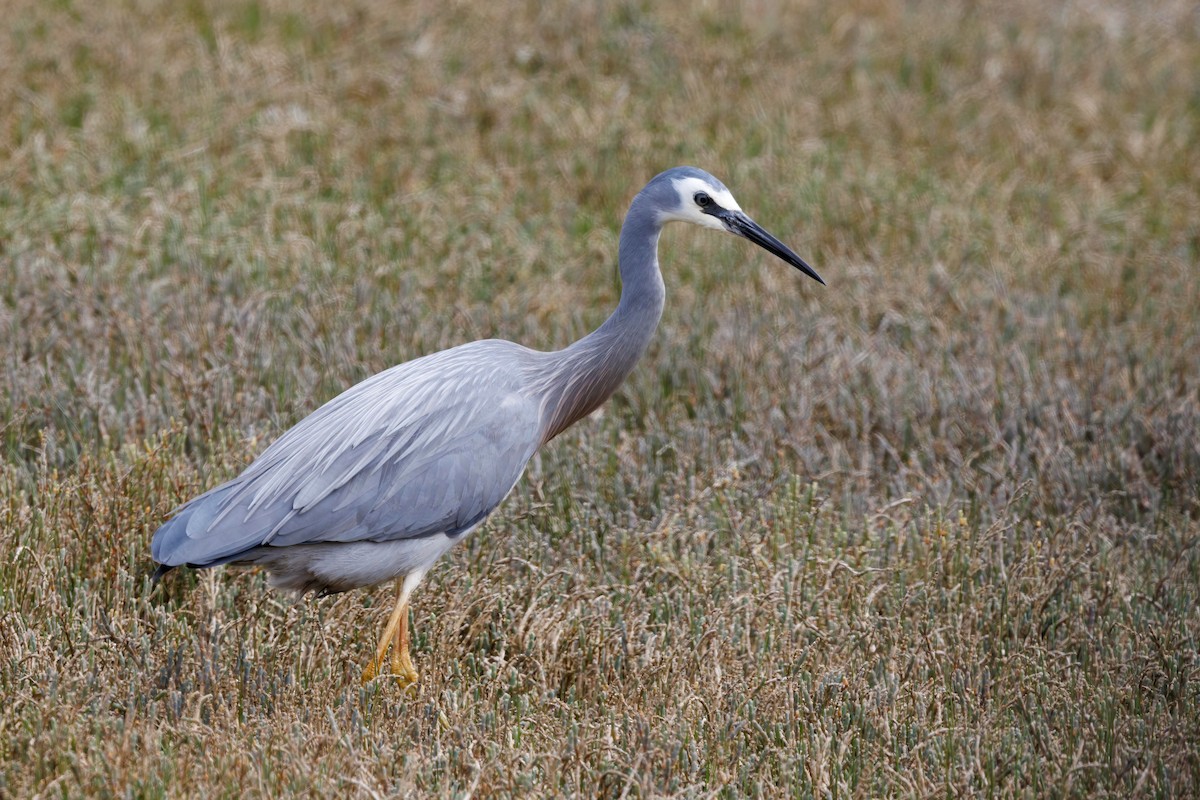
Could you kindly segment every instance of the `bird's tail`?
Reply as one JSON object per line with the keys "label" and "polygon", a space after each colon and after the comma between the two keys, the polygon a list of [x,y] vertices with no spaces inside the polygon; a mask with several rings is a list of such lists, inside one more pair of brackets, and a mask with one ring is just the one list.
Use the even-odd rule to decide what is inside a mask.
{"label": "bird's tail", "polygon": [[176,567],[164,564],[159,564],[151,578],[152,584],[157,585],[166,574]]}

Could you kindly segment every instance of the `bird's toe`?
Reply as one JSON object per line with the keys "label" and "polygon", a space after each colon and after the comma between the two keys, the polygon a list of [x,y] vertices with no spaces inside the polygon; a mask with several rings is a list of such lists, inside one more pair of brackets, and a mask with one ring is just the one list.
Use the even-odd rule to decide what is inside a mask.
{"label": "bird's toe", "polygon": [[389,659],[372,658],[363,668],[361,681],[364,685],[382,676],[389,676],[395,679],[402,690],[414,690],[419,680],[419,674],[410,659],[394,656]]}
{"label": "bird's toe", "polygon": [[401,689],[414,690],[419,680],[419,673],[406,653],[400,656],[393,656],[391,660],[391,673],[400,685]]}

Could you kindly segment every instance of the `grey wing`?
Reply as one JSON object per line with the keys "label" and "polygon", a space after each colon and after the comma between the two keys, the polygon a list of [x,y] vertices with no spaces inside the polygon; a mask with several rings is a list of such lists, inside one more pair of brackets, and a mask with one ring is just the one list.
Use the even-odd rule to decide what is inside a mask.
{"label": "grey wing", "polygon": [[476,343],[472,349],[458,348],[394,367],[348,390],[287,431],[238,477],[187,503],[155,533],[151,548],[155,560],[167,565],[209,565],[235,560],[240,553],[264,545],[283,546],[316,542],[384,541],[442,533],[453,535],[473,527],[505,498],[519,478],[540,440],[538,406],[518,391],[514,364]]}

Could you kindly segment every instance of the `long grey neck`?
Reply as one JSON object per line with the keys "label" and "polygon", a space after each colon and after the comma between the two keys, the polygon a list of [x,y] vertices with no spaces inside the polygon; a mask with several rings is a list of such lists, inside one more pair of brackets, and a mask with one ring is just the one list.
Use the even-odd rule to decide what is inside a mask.
{"label": "long grey neck", "polygon": [[548,441],[604,403],[620,385],[644,352],[659,322],[664,305],[665,292],[657,257],[657,247],[662,225],[646,196],[639,194],[634,200],[626,216],[620,236],[619,257],[622,291],[618,307],[599,328],[563,350],[551,354],[552,364],[539,381],[543,396],[543,419],[548,422],[542,442]]}

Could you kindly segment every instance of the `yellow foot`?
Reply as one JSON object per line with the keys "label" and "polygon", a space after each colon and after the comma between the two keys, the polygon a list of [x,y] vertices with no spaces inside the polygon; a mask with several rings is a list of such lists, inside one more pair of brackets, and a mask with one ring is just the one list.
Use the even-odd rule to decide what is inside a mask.
{"label": "yellow foot", "polygon": [[[381,675],[389,674],[395,677],[402,689],[409,690],[409,695],[415,695],[415,688],[419,675],[413,664],[409,653],[410,639],[408,627],[408,597],[412,590],[423,575],[423,571],[410,574],[397,584],[398,592],[397,602],[390,617],[377,646],[375,656],[364,668],[362,678],[364,684]],[[385,665],[385,656],[390,649],[392,655]]]}
{"label": "yellow foot", "polygon": [[374,658],[366,664],[363,670],[361,682],[365,684],[382,675],[389,675],[395,678],[401,689],[407,689],[414,688],[419,679],[419,674],[410,660],[394,656],[386,661],[378,658]]}
{"label": "yellow foot", "polygon": [[416,690],[416,686],[419,680],[419,674],[406,651],[401,657],[397,657],[393,654],[391,661],[391,669],[402,689],[406,689],[414,694]]}

